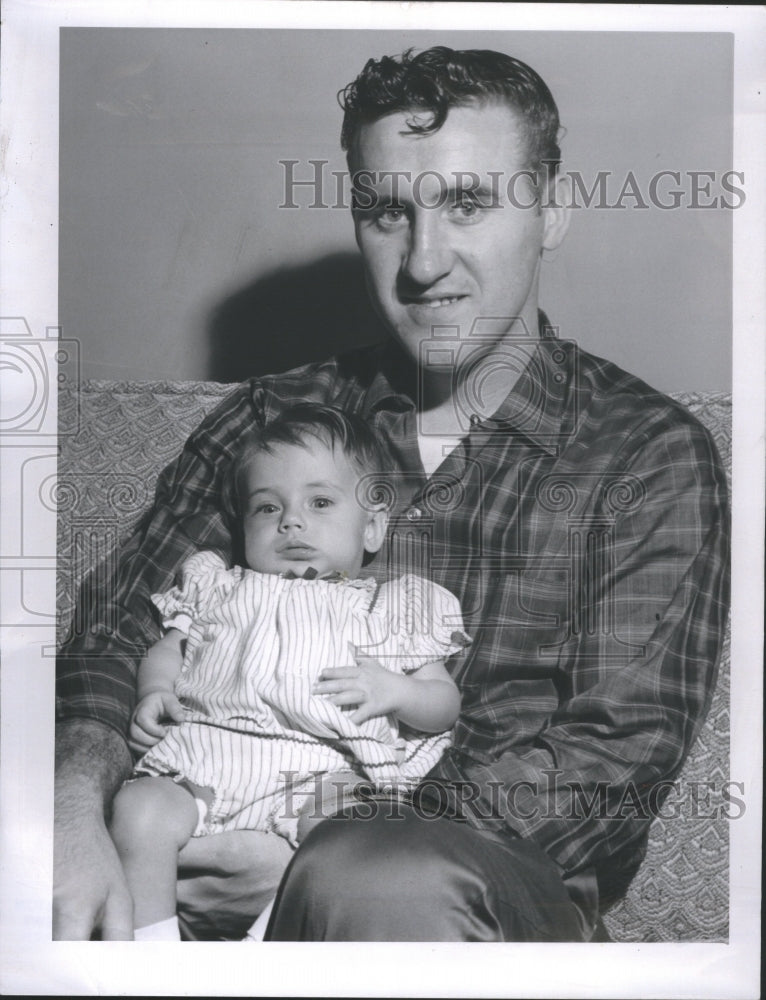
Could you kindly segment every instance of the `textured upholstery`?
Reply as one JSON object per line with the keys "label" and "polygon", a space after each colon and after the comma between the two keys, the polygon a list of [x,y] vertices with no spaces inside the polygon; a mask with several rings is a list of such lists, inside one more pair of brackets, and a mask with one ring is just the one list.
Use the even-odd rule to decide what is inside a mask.
{"label": "textured upholstery", "polygon": [[[59,395],[60,453],[57,495],[59,518],[59,558],[58,581],[59,639],[63,638],[73,612],[73,596],[84,572],[103,560],[109,561],[116,542],[131,530],[151,500],[154,482],[159,471],[176,457],[185,438],[232,387],[213,383],[139,383],[87,382],[78,387],[64,386]],[[607,913],[604,922],[613,941],[725,941],[728,936],[728,821],[720,789],[729,780],[729,647],[728,636],[711,710],[680,777],[678,792],[673,794],[652,826],[647,856],[626,896]],[[728,393],[687,393],[675,395],[711,430],[728,470],[731,466],[731,402]]]}

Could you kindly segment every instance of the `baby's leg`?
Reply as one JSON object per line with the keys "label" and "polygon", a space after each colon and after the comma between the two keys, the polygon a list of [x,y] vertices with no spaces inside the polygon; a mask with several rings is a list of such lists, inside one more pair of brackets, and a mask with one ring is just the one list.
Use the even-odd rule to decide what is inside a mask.
{"label": "baby's leg", "polygon": [[178,852],[191,838],[197,824],[199,815],[196,802],[189,790],[167,777],[143,777],[123,785],[115,798],[110,831],[122,862],[125,874],[134,902],[134,928],[141,928],[175,918]]}

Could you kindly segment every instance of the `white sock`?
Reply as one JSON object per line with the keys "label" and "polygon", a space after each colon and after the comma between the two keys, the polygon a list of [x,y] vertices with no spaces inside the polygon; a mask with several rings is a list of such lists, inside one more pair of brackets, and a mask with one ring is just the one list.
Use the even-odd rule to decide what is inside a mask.
{"label": "white sock", "polygon": [[176,915],[170,918],[134,929],[134,941],[181,941],[179,923]]}
{"label": "white sock", "polygon": [[250,941],[263,941],[267,926],[274,904],[276,897],[269,902],[269,903],[256,920],[247,933],[243,940]]}

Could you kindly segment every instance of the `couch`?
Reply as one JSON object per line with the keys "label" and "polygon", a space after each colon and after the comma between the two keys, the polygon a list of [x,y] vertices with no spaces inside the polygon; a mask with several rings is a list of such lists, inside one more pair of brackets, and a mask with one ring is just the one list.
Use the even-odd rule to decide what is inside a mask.
{"label": "couch", "polygon": [[[57,598],[60,642],[71,620],[77,586],[88,568],[112,558],[112,551],[151,502],[154,482],[160,470],[176,456],[186,437],[211,409],[231,390],[232,386],[205,382],[148,382],[138,383],[91,381],[76,385],[63,384],[59,392],[58,545]],[[728,634],[710,712],[679,778],[679,791],[652,824],[647,855],[626,896],[605,914],[604,923],[608,938],[614,941],[726,941],[728,937],[728,819],[721,790],[729,779],[729,645]],[[712,431],[726,468],[731,469],[731,397],[723,393],[686,393],[674,395]],[[728,807],[731,816],[736,816],[736,808]]]}

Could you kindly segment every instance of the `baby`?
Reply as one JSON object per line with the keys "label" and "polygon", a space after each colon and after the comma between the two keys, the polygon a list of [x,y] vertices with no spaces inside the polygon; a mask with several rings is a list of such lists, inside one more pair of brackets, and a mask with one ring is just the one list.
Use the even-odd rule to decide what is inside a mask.
{"label": "baby", "polygon": [[398,789],[411,787],[431,769],[445,749],[460,707],[459,693],[443,662],[467,644],[457,600],[443,588],[410,574],[378,586],[372,578],[360,578],[365,553],[374,554],[383,544],[389,516],[384,504],[363,504],[365,482],[391,469],[391,460],[363,419],[330,407],[301,403],[249,437],[231,468],[227,508],[235,515],[246,566],[230,568],[214,551],[200,551],[183,564],[179,586],[153,599],[161,614],[164,633],[139,666],[137,704],[129,730],[133,748],[147,750],[115,799],[111,829],[134,900],[135,939],[180,939],[176,913],[177,854],[190,838],[238,828],[275,831],[296,845],[317,822],[341,808],[359,784]]}

